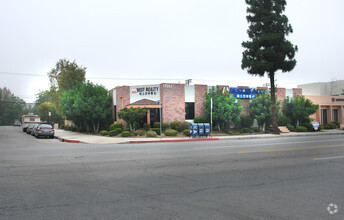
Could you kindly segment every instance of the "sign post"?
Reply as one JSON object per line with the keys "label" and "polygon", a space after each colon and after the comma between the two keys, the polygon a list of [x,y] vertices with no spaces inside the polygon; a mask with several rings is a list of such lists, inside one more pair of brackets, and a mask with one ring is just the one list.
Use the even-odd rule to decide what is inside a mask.
{"label": "sign post", "polygon": [[213,122],[212,116],[213,102],[213,98],[211,98],[211,112],[210,110],[211,114],[211,120],[210,129],[211,133],[210,131],[211,135],[211,139],[213,136],[212,132]]}

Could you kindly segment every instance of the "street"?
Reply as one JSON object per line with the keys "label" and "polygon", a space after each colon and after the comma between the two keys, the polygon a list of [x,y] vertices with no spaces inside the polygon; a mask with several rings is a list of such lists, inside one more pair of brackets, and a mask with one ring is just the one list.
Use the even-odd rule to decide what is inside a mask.
{"label": "street", "polygon": [[37,139],[24,133],[17,127],[0,127],[0,219],[313,219],[344,219],[344,135],[326,135],[306,137],[289,137],[240,140],[225,140],[208,142],[136,144],[80,144],[64,143],[54,139]]}

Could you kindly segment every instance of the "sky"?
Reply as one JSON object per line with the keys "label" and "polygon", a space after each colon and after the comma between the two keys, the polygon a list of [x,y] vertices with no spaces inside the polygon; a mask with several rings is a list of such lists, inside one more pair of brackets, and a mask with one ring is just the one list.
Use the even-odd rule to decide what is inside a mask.
{"label": "sky", "polygon": [[[269,82],[269,78],[251,76],[241,69],[242,49],[241,42],[248,40],[247,34],[246,5],[244,0],[29,0],[0,0],[0,87],[7,87],[17,96],[28,102],[34,102],[38,92],[50,89],[47,74],[59,60],[65,58],[87,68],[86,79],[96,84],[102,85],[109,90],[117,86],[156,84],[164,82],[171,83],[184,83],[186,79],[192,79],[192,84],[242,86],[247,85],[252,87],[259,86]],[[338,64],[343,64],[344,39],[343,18],[344,1],[338,0],[287,0],[286,13],[294,32],[287,37],[293,44],[298,46],[299,51],[296,55],[297,66],[289,73],[276,72],[277,87],[292,88],[299,84],[318,82],[325,82],[344,79],[343,68]]]}

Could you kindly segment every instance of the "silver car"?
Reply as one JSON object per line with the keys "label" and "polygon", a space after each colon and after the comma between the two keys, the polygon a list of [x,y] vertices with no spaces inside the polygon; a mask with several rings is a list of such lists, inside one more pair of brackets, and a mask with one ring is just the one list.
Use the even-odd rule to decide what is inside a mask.
{"label": "silver car", "polygon": [[42,136],[52,138],[54,138],[54,131],[53,127],[49,124],[41,124],[36,128],[35,133],[35,137],[38,138]]}

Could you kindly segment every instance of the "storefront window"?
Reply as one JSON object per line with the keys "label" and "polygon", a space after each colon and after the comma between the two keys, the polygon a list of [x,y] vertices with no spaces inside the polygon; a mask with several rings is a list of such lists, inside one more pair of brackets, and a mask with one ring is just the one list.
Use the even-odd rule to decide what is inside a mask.
{"label": "storefront window", "polygon": [[338,109],[332,109],[332,117],[333,121],[338,122],[339,120],[338,113]]}
{"label": "storefront window", "polygon": [[195,103],[193,102],[186,102],[185,105],[185,118],[186,120],[190,120],[194,119],[194,114],[195,116],[194,111],[195,113],[194,107]]}

